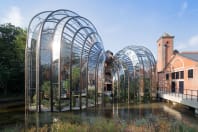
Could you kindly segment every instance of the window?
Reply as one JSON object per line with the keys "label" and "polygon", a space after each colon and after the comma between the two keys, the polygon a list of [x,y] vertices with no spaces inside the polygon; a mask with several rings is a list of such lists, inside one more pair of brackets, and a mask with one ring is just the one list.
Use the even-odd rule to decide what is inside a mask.
{"label": "window", "polygon": [[188,72],[188,78],[193,78],[193,69],[189,69]]}
{"label": "window", "polygon": [[172,79],[175,79],[175,72],[173,72],[172,75]]}
{"label": "window", "polygon": [[169,80],[169,74],[167,72],[166,76],[166,80]]}
{"label": "window", "polygon": [[180,79],[184,79],[184,71],[180,71]]}
{"label": "window", "polygon": [[176,79],[179,79],[179,72],[176,72]]}

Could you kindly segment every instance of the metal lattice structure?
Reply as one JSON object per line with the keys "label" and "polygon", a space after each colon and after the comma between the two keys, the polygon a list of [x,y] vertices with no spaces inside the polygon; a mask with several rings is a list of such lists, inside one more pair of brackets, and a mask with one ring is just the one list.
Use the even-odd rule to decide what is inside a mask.
{"label": "metal lattice structure", "polygon": [[136,46],[132,45],[126,47],[115,54],[114,58],[115,58],[114,62],[113,79],[113,88],[114,88],[113,92],[118,99],[122,101],[128,101],[128,103],[131,101],[138,100],[145,99],[152,97],[156,94],[156,82],[155,69],[156,63],[153,55],[150,50],[142,46]]}
{"label": "metal lattice structure", "polygon": [[118,100],[127,102],[129,103],[136,100],[146,99],[146,100],[156,94],[156,82],[155,69],[156,63],[151,51],[142,46],[128,46],[116,53],[115,56],[109,51],[105,53],[102,41],[94,25],[87,19],[71,11],[62,9],[60,10],[41,12],[34,16],[30,22],[28,29],[25,60],[25,105],[27,111],[56,111],[79,110],[94,106],[96,106],[104,101],[104,95],[108,95],[108,88],[110,86],[113,97]]}
{"label": "metal lattice structure", "polygon": [[88,107],[95,106],[103,101],[101,96],[103,85],[103,81],[105,56],[102,41],[94,25],[87,19],[71,11],[62,9],[60,10],[42,12],[34,16],[30,22],[28,29],[28,36],[26,50],[26,62],[25,69],[26,73],[25,77],[26,97],[26,109],[40,112],[41,111],[62,111],[78,109],[83,109]]}

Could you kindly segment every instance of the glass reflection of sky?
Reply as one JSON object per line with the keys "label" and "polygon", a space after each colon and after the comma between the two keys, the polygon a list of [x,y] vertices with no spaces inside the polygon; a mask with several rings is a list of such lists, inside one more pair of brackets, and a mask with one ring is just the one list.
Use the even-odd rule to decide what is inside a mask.
{"label": "glass reflection of sky", "polygon": [[52,45],[53,57],[53,61],[59,58],[60,52],[60,36],[59,35],[55,35]]}

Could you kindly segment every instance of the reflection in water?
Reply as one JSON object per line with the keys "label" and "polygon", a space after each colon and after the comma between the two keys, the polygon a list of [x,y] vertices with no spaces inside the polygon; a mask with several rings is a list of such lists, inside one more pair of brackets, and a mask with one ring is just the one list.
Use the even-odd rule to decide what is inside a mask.
{"label": "reflection in water", "polygon": [[170,115],[175,117],[176,119],[181,120],[182,118],[182,117],[181,113],[171,108],[169,108],[169,107],[164,105],[163,108],[164,111],[170,114]]}
{"label": "reflection in water", "polygon": [[[162,121],[176,123],[174,122],[180,121],[184,123],[188,126],[195,128],[198,130],[198,118],[197,118],[190,112],[184,108],[179,107],[180,111],[178,111],[176,107],[174,109],[167,105],[162,103],[152,103],[150,104],[126,105],[127,104],[108,104],[107,103],[105,107],[98,107],[98,109],[92,108],[88,109],[88,111],[84,110],[80,112],[81,111],[75,111],[58,113],[42,112],[40,113],[30,112],[26,114],[26,128],[29,128],[36,127],[36,129],[45,125],[46,124],[50,124],[55,122],[62,121],[69,122],[67,121],[78,122],[94,122],[97,118],[102,117],[106,118],[107,119],[118,119],[121,121],[127,122],[128,123],[132,123],[136,121],[141,119],[145,119],[151,122],[153,122]],[[24,116],[23,112],[3,112],[5,113],[0,112],[0,116],[1,120],[0,125],[0,131],[2,128],[9,127],[16,127],[16,121],[18,125],[23,125],[24,128]],[[5,124],[5,120],[6,118],[6,122]]]}
{"label": "reflection in water", "polygon": [[64,113],[43,113],[38,116],[37,123],[37,127],[40,127],[44,125],[44,124],[48,124],[59,121],[71,121],[71,120],[76,122],[80,121],[87,122],[93,122],[99,117],[103,117],[107,119],[118,119],[125,122],[129,123],[133,123],[133,122],[138,120],[145,119],[152,123],[160,121],[170,122],[174,123],[178,121],[180,121],[184,123],[188,126],[195,128],[198,130],[197,123],[198,123],[198,119],[192,115],[186,114],[189,112],[184,110],[183,109],[183,114],[178,111],[170,107],[165,104],[159,103],[146,104],[130,105],[124,104],[120,104],[116,103],[118,104],[108,104],[107,103],[105,107],[98,107],[97,111],[95,108],[90,108],[87,112],[86,110],[81,112],[77,111],[68,112]]}

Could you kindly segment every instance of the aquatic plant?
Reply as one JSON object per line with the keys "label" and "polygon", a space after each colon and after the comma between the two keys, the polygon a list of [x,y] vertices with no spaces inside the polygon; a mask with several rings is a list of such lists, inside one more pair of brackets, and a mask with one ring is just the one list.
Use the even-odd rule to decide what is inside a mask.
{"label": "aquatic plant", "polygon": [[100,117],[100,118],[95,119],[87,121],[83,121],[79,119],[81,118],[74,118],[69,121],[71,122],[65,121],[67,122],[61,121],[55,122],[50,125],[47,125],[47,124],[41,127],[36,129],[35,127],[29,128],[28,131],[33,132],[37,130],[44,132],[52,131],[53,132],[66,132],[64,131],[71,132],[88,132],[92,131],[97,132],[104,132],[102,131],[109,132],[130,132],[134,131],[137,132],[185,132],[196,132],[196,129],[188,127],[184,123],[180,122],[176,122],[172,123],[171,122],[167,123],[166,121],[162,120],[161,121],[159,120],[152,123],[148,120],[150,119],[143,118],[143,119],[136,120],[130,123],[123,120],[112,119],[108,119]]}

